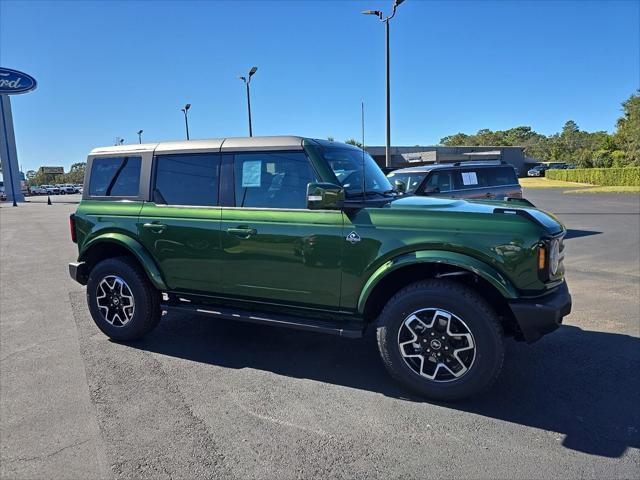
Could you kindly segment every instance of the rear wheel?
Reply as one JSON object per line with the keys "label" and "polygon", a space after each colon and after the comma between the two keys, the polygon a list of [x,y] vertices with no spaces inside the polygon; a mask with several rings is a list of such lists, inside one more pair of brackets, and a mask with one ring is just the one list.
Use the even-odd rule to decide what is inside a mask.
{"label": "rear wheel", "polygon": [[457,283],[441,280],[428,280],[409,285],[396,294],[387,304],[380,315],[377,333],[378,345],[383,362],[393,377],[411,389],[426,397],[442,401],[454,401],[474,395],[488,388],[496,379],[502,367],[504,352],[502,329],[497,317],[485,300],[472,290]]}
{"label": "rear wheel", "polygon": [[89,309],[94,321],[100,330],[112,339],[123,341],[139,339],[158,325],[161,316],[160,301],[160,292],[151,285],[145,273],[135,261],[128,257],[117,257],[104,260],[97,264],[91,271],[87,284],[87,298]]}

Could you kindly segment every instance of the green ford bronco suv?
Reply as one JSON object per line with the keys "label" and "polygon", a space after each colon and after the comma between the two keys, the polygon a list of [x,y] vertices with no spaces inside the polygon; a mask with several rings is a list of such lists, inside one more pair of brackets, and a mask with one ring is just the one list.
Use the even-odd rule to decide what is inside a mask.
{"label": "green ford bronco suv", "polygon": [[70,264],[71,277],[87,287],[88,306],[96,324],[107,336],[120,341],[137,340],[159,323],[163,311],[180,310],[202,315],[360,338],[368,328],[375,329],[382,361],[393,377],[428,398],[447,401],[463,398],[487,388],[498,377],[504,358],[503,338],[507,335],[530,342],[557,328],[571,308],[571,299],[563,275],[564,225],[524,200],[476,201],[396,195],[385,175],[365,151],[341,143],[295,137],[257,137],[173,142],[99,148],[89,154],[82,200],[71,220],[71,234],[79,249],[78,261]]}

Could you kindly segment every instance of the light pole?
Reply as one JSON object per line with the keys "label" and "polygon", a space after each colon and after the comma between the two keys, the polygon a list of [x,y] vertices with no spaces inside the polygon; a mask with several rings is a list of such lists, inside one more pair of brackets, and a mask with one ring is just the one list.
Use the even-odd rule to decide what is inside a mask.
{"label": "light pole", "polygon": [[257,67],[253,66],[248,73],[248,77],[242,76],[238,78],[245,82],[247,97],[248,114],[249,128],[249,136],[252,137],[252,120],[251,115],[250,94],[250,90],[249,86],[252,76],[257,72]]}
{"label": "light pole", "polygon": [[187,113],[190,108],[191,108],[191,104],[186,104],[181,110],[184,114],[185,121],[186,135],[187,140],[191,139],[190,138],[189,136],[188,117]]}
{"label": "light pole", "polygon": [[391,160],[390,151],[391,137],[390,114],[390,64],[389,41],[389,22],[395,15],[397,7],[405,0],[394,0],[392,12],[390,15],[385,18],[382,12],[377,10],[366,10],[361,13],[365,14],[378,16],[379,20],[385,23],[386,41],[386,138],[385,161],[385,167],[391,167]]}
{"label": "light pole", "polygon": [[142,143],[141,138],[143,131],[144,130],[139,130],[137,133],[137,134],[139,138],[139,142],[140,144]]}

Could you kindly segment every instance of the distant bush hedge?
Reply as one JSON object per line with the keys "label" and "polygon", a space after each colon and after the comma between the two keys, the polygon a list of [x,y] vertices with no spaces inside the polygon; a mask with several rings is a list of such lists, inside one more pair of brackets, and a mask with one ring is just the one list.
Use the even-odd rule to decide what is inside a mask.
{"label": "distant bush hedge", "polygon": [[626,168],[599,168],[562,170],[556,169],[545,171],[546,178],[572,182],[587,183],[602,186],[640,186],[640,167],[628,167]]}

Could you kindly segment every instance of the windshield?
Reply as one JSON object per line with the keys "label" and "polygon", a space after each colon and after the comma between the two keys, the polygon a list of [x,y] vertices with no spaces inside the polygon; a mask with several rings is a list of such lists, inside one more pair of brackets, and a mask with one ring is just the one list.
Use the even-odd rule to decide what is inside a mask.
{"label": "windshield", "polygon": [[344,187],[346,196],[362,195],[363,183],[362,168],[364,162],[365,192],[370,193],[389,193],[393,191],[393,188],[382,171],[369,154],[361,150],[337,147],[339,148],[324,148],[320,150],[322,156],[332,169],[341,185]]}
{"label": "windshield", "polygon": [[[426,176],[426,173],[422,172],[410,172],[404,173],[390,172],[387,177],[393,184],[400,193],[414,193]],[[402,182],[399,184],[395,182]]]}

